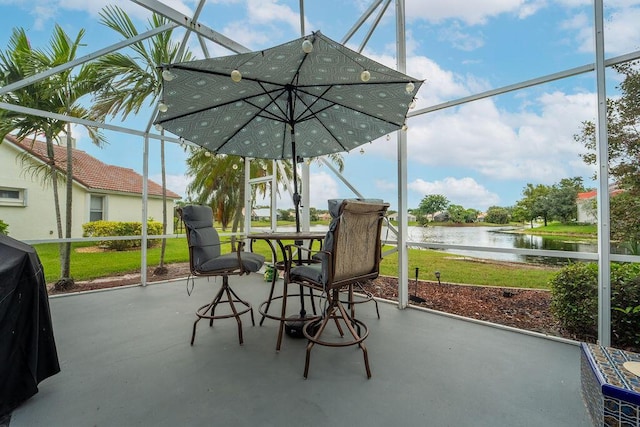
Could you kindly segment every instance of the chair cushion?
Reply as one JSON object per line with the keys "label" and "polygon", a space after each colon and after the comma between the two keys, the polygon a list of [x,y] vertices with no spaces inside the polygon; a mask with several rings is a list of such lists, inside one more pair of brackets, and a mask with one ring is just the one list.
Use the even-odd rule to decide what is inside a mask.
{"label": "chair cushion", "polygon": [[290,279],[307,280],[324,285],[325,283],[323,276],[322,264],[317,263],[315,264],[311,264],[298,266],[293,268],[290,272]]}
{"label": "chair cushion", "polygon": [[[236,253],[228,253],[206,261],[199,266],[198,271],[205,272],[211,272],[227,270],[239,268],[238,261]],[[243,269],[250,272],[257,272],[262,266],[265,259],[263,255],[247,252],[242,252],[240,253]]]}
{"label": "chair cushion", "polygon": [[184,222],[188,224],[189,227],[198,229],[199,228],[209,227],[213,227],[213,215],[212,210],[209,206],[201,205],[187,205],[182,208],[182,218]]}

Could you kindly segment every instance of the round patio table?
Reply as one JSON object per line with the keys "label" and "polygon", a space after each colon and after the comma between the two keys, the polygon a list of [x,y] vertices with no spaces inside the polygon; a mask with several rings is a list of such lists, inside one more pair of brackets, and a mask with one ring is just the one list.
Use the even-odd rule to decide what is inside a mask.
{"label": "round patio table", "polygon": [[[302,326],[306,321],[313,320],[317,316],[307,317],[302,286],[298,294],[287,294],[287,288],[286,277],[283,287],[283,294],[279,296],[274,296],[275,287],[278,276],[278,270],[283,270],[287,260],[286,242],[292,241],[298,245],[302,245],[304,241],[308,243],[308,248],[311,249],[316,241],[321,244],[327,232],[304,232],[286,231],[279,232],[250,233],[247,236],[250,242],[250,248],[253,252],[253,245],[254,241],[261,240],[267,242],[271,250],[274,267],[276,269],[271,280],[271,285],[268,298],[259,306],[259,312],[262,316],[260,323],[261,326],[266,318],[280,321],[276,350],[279,351],[281,346],[283,332],[286,325],[288,330],[302,330]],[[296,296],[300,296],[300,312],[296,315],[287,316],[286,311],[286,298]],[[268,313],[272,301],[277,299],[283,299],[281,312],[277,315]],[[310,298],[314,314],[316,313],[312,290],[310,288]],[[303,338],[303,334],[289,333],[290,336]],[[303,256],[299,253],[300,261]]]}

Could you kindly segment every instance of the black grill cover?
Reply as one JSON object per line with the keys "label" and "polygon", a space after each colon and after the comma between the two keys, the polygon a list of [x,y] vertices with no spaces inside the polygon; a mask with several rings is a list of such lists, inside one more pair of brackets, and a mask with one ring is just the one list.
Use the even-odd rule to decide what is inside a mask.
{"label": "black grill cover", "polygon": [[44,273],[39,257],[32,247],[7,236],[0,235],[0,416],[7,414],[23,402],[38,392],[37,384],[60,371],[59,363],[54,338]]}

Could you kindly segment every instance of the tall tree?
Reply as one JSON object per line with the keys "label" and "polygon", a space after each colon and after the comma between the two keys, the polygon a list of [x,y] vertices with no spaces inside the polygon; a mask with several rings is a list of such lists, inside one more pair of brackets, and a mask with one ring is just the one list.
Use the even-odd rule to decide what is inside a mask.
{"label": "tall tree", "polygon": [[548,198],[551,187],[541,184],[535,185],[528,183],[522,192],[523,198],[517,202],[517,209],[524,218],[532,223],[535,219],[539,217],[543,218],[545,227],[549,218],[549,212],[550,208]]}
{"label": "tall tree", "polygon": [[[619,187],[634,193],[640,193],[640,133],[638,129],[640,125],[640,72],[638,68],[640,62],[621,64],[613,68],[623,76],[623,81],[618,87],[621,95],[615,99],[611,98],[607,99],[607,118],[609,153],[609,172],[616,181]],[[589,151],[581,157],[588,164],[596,164],[596,124],[592,121],[582,122],[580,134],[573,135],[575,140],[585,145]]]}
{"label": "tall tree", "polygon": [[444,195],[438,194],[433,194],[424,196],[419,205],[418,209],[421,214],[426,215],[432,215],[437,212],[444,211],[449,205],[449,201]]}
{"label": "tall tree", "polygon": [[[210,205],[215,213],[217,219],[225,230],[231,225],[234,233],[240,229],[245,198],[244,191],[244,160],[238,156],[215,155],[204,149],[189,147],[189,156],[187,160],[187,174],[191,179],[187,189],[189,197],[198,202]],[[253,159],[250,163],[251,167],[250,176],[254,178],[273,174],[272,161],[267,159]],[[277,175],[278,186],[291,183],[293,171],[291,162],[287,160],[280,161],[285,173]],[[256,200],[257,195],[266,196],[269,192],[268,184],[260,184],[252,188],[251,200]],[[342,172],[344,167],[344,162],[341,154],[331,154],[326,157]],[[279,188],[270,190],[279,194]]]}
{"label": "tall tree", "polygon": [[508,209],[503,207],[496,206],[492,206],[487,209],[485,218],[485,222],[497,224],[508,224],[510,219],[510,214]]}
{"label": "tall tree", "polygon": [[[110,82],[108,88],[100,93],[95,104],[95,111],[102,115],[120,116],[124,121],[130,113],[138,114],[143,106],[150,106],[155,104],[161,91],[162,77],[160,64],[187,61],[193,59],[192,53],[185,47],[181,48],[180,44],[172,41],[172,30],[168,30],[148,39],[130,45],[133,55],[116,52],[101,57],[97,62],[100,67],[102,76]],[[100,13],[101,23],[127,39],[137,36],[139,32],[128,15],[118,6],[107,6]],[[164,141],[160,141],[163,200],[163,234],[167,233],[166,190],[166,170],[164,158]],[[155,274],[166,274],[165,259],[166,239],[162,239],[160,262]],[[165,25],[168,21],[160,15],[153,14],[148,24],[149,30]]]}
{"label": "tall tree", "polygon": [[449,220],[455,223],[459,223],[459,224],[467,222],[467,210],[461,205],[451,204],[447,207],[447,211],[449,215]]}
{"label": "tall tree", "polygon": [[[199,203],[206,204],[212,207],[216,221],[221,223],[224,231],[232,224],[232,232],[238,231],[241,221],[242,210],[244,206],[244,159],[238,156],[214,155],[204,149],[189,147],[190,154],[187,160],[187,174],[191,179],[187,189],[189,197]],[[273,173],[271,160],[254,159],[251,163],[251,177],[258,177]],[[251,196],[254,201],[257,194],[265,195],[268,189],[265,185],[253,187]],[[291,168],[284,168],[288,176],[278,178],[282,182],[291,178]]]}
{"label": "tall tree", "polygon": [[564,178],[558,183],[553,185],[550,190],[547,197],[549,205],[549,214],[552,219],[560,221],[564,223],[568,223],[577,219],[577,196],[579,192],[585,192],[582,177],[575,177],[573,178]]}
{"label": "tall tree", "polygon": [[[63,238],[62,218],[58,190],[58,176],[63,170],[66,181],[65,226],[64,238],[70,238],[72,227],[72,198],[73,168],[71,128],[68,123],[62,120],[32,116],[3,109],[0,113],[0,134],[2,138],[13,131],[19,139],[34,138],[39,135],[43,135],[47,146],[48,174],[53,189],[58,237]],[[85,64],[73,69],[66,70],[2,96],[3,101],[46,111],[84,119],[95,120],[96,116],[84,106],[87,97],[100,88],[102,83],[98,76],[95,65]],[[0,68],[2,72],[2,85],[18,81],[43,71],[69,62],[75,59],[85,30],[80,30],[75,39],[71,39],[60,26],[56,25],[48,47],[44,49],[32,49],[24,29],[14,29],[6,52],[0,52]],[[61,266],[60,279],[55,285],[57,289],[67,289],[74,285],[70,272],[71,245],[69,241],[60,245],[60,262]],[[67,155],[65,159],[55,159],[53,146],[60,143],[63,134],[66,134]],[[100,146],[104,141],[104,137],[97,128],[87,127],[88,133],[92,141]]]}
{"label": "tall tree", "polygon": [[[632,250],[637,253],[640,236],[640,222],[634,221],[637,216],[637,208],[640,204],[640,74],[638,67],[640,62],[636,61],[619,65],[614,68],[623,78],[619,86],[620,97],[607,99],[607,112],[609,172],[619,189],[623,190],[623,193],[610,198],[611,230],[611,237],[628,243]],[[583,122],[579,133],[574,136],[574,140],[584,145],[589,151],[582,157],[585,162],[592,165],[596,163],[596,124],[592,121]]]}

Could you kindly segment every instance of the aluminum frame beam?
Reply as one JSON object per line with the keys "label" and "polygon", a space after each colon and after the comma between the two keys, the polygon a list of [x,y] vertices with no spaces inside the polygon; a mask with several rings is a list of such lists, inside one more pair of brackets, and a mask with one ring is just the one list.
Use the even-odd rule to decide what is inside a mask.
{"label": "aluminum frame beam", "polygon": [[194,32],[207,39],[236,53],[246,53],[251,50],[240,44],[187,16],[176,10],[157,0],[131,0],[132,2],[159,14],[176,23]]}
{"label": "aluminum frame beam", "polygon": [[19,89],[44,79],[50,76],[90,61],[94,60],[99,57],[110,53],[158,34],[176,27],[176,24],[167,24],[162,26],[138,35],[87,55],[70,62],[65,63],[19,81],[0,87],[0,95]]}

